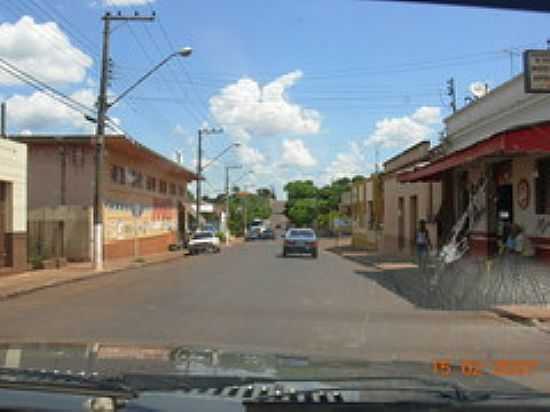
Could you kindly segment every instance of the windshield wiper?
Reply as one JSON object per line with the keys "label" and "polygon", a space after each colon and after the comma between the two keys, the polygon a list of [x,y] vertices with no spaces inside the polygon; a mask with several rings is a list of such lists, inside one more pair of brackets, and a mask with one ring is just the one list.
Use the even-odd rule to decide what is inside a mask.
{"label": "windshield wiper", "polygon": [[132,399],[138,396],[137,392],[123,383],[120,378],[114,377],[101,377],[96,374],[87,375],[83,374],[78,374],[62,373],[56,370],[52,371],[48,370],[30,370],[22,369],[0,368],[0,388],[4,389],[19,390],[54,392],[69,394],[84,395],[122,399]]}

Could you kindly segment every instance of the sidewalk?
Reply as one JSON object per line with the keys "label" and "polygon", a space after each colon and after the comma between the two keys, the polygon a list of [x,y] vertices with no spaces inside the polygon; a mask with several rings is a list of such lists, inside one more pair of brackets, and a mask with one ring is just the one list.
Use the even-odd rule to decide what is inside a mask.
{"label": "sidewalk", "polygon": [[[128,269],[137,268],[184,258],[188,256],[186,250],[179,250],[135,258],[126,258],[110,260],[104,263],[104,268],[101,272],[93,270],[90,262],[75,263],[71,263],[59,269],[47,269],[31,271],[10,275],[0,276],[0,301],[52,287],[91,279],[107,275]],[[237,239],[232,240],[228,247],[236,246],[242,243],[242,239]],[[222,250],[227,246],[222,243]]]}
{"label": "sidewalk", "polygon": [[75,263],[71,263],[59,269],[47,269],[31,271],[0,277],[0,300],[4,300],[10,298],[30,293],[39,290],[60,285],[82,281],[106,275],[128,269],[141,267],[182,258],[184,257],[184,251],[177,251],[151,255],[140,258],[125,258],[112,260],[105,262],[103,271],[94,271],[90,262]]}
{"label": "sidewalk", "polygon": [[550,278],[547,274],[549,268],[527,262],[512,267],[504,261],[493,260],[491,265],[487,265],[486,261],[470,257],[466,257],[436,273],[435,267],[422,274],[412,258],[379,255],[376,251],[357,250],[351,247],[349,242],[338,245],[328,238],[323,245],[325,250],[357,263],[362,266],[356,273],[376,282],[388,290],[400,296],[420,308],[432,310],[458,311],[471,310],[490,311],[502,317],[550,332]]}

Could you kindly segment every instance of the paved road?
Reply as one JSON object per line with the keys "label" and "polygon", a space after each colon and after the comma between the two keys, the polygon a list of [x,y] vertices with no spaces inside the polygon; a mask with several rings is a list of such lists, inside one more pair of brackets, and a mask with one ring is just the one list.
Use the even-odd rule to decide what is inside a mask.
{"label": "paved road", "polygon": [[357,356],[379,359],[405,359],[431,361],[435,358],[446,357],[453,359],[522,358],[550,359],[550,336],[534,329],[501,319],[487,312],[459,311],[451,312],[422,310],[359,273],[363,269],[354,263],[327,252],[321,253],[318,259],[279,257],[280,246],[277,241],[245,244],[226,249],[220,255],[200,256],[123,272],[84,282],[45,290],[0,303],[0,339],[43,341],[100,341],[115,342],[214,345],[227,348]]}

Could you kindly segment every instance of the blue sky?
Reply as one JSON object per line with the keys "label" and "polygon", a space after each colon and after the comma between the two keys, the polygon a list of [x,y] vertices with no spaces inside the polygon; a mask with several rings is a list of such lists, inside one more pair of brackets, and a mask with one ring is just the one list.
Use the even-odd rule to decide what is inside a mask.
{"label": "blue sky", "polygon": [[[158,19],[152,23],[129,23],[116,28],[112,37],[113,78],[110,86],[113,96],[122,91],[139,76],[179,46],[191,46],[195,50],[189,59],[173,60],[111,110],[110,115],[119,120],[122,128],[141,142],[170,157],[176,149],[183,152],[185,165],[192,167],[196,154],[196,130],[203,124],[225,127],[225,134],[205,138],[205,157],[213,157],[235,140],[242,145],[208,168],[206,190],[212,194],[223,189],[223,165],[237,163],[256,172],[239,182],[261,186],[275,185],[280,195],[283,183],[290,179],[310,177],[322,184],[342,175],[366,174],[374,167],[376,147],[380,162],[421,139],[437,140],[442,118],[449,114],[446,81],[454,76],[461,107],[472,83],[480,80],[494,87],[511,77],[510,51],[546,47],[550,17],[542,14],[349,0],[236,0],[232,1],[118,0],[22,0],[4,2],[0,12],[0,56],[91,106],[97,92],[102,15],[106,10],[146,14],[155,9]],[[89,128],[81,115],[51,102],[47,98],[1,73],[1,96],[8,101],[10,133],[81,132]],[[515,54],[512,70],[516,75],[521,69],[521,57]]]}

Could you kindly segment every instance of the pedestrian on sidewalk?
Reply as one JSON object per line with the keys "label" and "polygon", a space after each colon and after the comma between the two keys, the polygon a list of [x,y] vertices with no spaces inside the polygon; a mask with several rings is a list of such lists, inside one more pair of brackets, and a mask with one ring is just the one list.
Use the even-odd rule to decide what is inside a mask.
{"label": "pedestrian on sidewalk", "polygon": [[426,222],[423,218],[419,223],[419,227],[416,233],[416,237],[415,242],[416,242],[417,262],[419,270],[424,273],[426,271],[428,264],[429,252],[432,247],[430,238],[429,233],[426,227]]}

